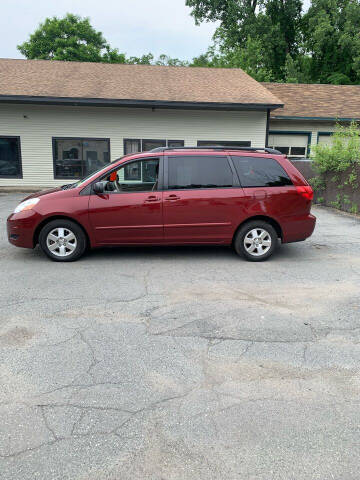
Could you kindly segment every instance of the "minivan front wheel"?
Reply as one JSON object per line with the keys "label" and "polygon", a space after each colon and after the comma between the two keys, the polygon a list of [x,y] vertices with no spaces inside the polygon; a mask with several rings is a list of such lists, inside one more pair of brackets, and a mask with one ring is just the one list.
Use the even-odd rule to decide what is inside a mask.
{"label": "minivan front wheel", "polygon": [[278,241],[277,234],[272,225],[264,221],[250,221],[243,225],[237,233],[234,240],[234,247],[236,252],[247,259],[247,260],[256,262],[265,260],[271,256],[277,247]]}
{"label": "minivan front wheel", "polygon": [[51,259],[55,261],[67,262],[77,260],[84,252],[86,248],[86,237],[82,229],[74,221],[63,219],[58,219],[50,222],[44,226],[40,232],[39,239],[39,244],[44,253]]}

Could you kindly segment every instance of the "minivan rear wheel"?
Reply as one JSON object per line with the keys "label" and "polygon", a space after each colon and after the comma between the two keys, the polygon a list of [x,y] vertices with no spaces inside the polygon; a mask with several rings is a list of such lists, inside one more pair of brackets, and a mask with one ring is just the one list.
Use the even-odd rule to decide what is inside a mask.
{"label": "minivan rear wheel", "polygon": [[254,220],[248,222],[241,227],[237,233],[234,240],[234,247],[236,252],[241,256],[245,257],[247,260],[256,262],[263,261],[270,257],[276,249],[278,242],[277,234],[273,226],[266,222]]}
{"label": "minivan rear wheel", "polygon": [[86,248],[86,237],[81,227],[71,220],[61,219],[56,219],[45,225],[40,232],[39,239],[39,244],[44,253],[53,261],[66,262],[74,261],[82,256]]}

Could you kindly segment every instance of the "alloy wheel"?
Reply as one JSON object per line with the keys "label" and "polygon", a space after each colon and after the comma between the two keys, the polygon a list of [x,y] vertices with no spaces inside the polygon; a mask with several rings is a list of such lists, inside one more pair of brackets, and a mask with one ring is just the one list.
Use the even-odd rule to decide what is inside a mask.
{"label": "alloy wheel", "polygon": [[254,228],[247,233],[244,238],[244,248],[250,255],[255,256],[261,256],[267,253],[271,247],[272,242],[270,234],[265,229],[261,228]]}
{"label": "alloy wheel", "polygon": [[71,255],[75,250],[77,246],[77,240],[75,235],[72,231],[67,228],[61,227],[57,227],[49,232],[46,238],[46,244],[49,251],[53,254],[60,257],[65,257]]}

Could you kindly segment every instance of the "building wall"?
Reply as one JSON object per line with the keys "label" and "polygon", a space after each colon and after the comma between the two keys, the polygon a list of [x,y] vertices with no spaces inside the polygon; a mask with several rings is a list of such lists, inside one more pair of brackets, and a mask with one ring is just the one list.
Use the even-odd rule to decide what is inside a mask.
{"label": "building wall", "polygon": [[65,184],[65,180],[54,180],[52,141],[53,137],[110,138],[110,159],[114,160],[123,155],[123,138],[130,138],[185,140],[185,146],[195,146],[199,140],[251,141],[251,146],[264,147],[266,131],[266,112],[251,111],[245,112],[178,110],[164,110],[84,107],[12,105],[1,104],[0,109],[0,136],[20,136],[21,146],[23,179],[8,179],[0,178],[0,186],[37,186],[41,187]]}
{"label": "building wall", "polygon": [[309,140],[309,146],[318,144],[318,138],[325,136],[321,134],[327,134],[335,131],[336,122],[313,121],[303,120],[299,121],[281,120],[277,120],[271,119],[270,121],[269,128],[270,132],[274,131],[285,132],[289,133],[290,137],[292,135],[295,140],[296,136],[291,132],[307,132]]}

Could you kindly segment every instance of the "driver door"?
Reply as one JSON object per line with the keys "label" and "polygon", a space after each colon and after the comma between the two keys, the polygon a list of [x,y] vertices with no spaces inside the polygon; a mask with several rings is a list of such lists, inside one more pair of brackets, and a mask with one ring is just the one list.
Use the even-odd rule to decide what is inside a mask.
{"label": "driver door", "polygon": [[122,165],[103,180],[109,180],[109,187],[105,193],[99,194],[91,193],[89,203],[89,218],[97,245],[161,244],[163,240],[162,195],[162,175],[158,174],[162,172],[162,158],[138,158]]}

